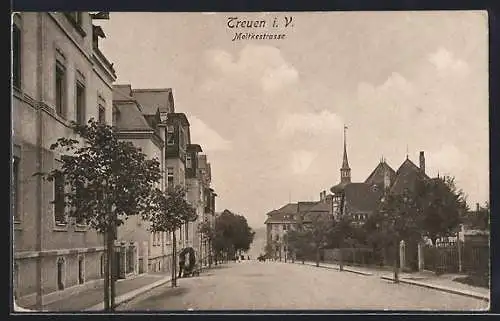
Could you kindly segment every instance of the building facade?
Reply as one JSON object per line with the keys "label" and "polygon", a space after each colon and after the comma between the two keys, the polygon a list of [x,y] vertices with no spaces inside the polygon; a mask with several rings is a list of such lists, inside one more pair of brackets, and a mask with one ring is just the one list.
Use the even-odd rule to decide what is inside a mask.
{"label": "building facade", "polygon": [[[160,97],[164,100],[150,99],[141,89],[141,95],[137,95],[135,90],[129,85],[115,85],[113,98],[114,118],[114,123],[119,139],[131,142],[142,150],[150,159],[155,158],[160,162],[160,172],[165,173],[166,162],[165,157],[165,125],[161,119],[161,113],[168,112],[170,105],[170,90],[156,90],[152,93],[154,98]],[[120,271],[120,276],[125,277],[130,274],[146,273],[151,272],[170,271],[172,250],[170,232],[158,232],[154,233],[149,231],[150,223],[137,216],[129,217],[118,230],[118,248],[128,247],[122,250],[123,255],[120,259],[121,266]],[[165,191],[166,178],[164,174],[157,187],[161,190]],[[136,96],[140,97],[139,101]]]}
{"label": "building facade", "polygon": [[99,40],[104,34],[101,28],[93,24],[93,16],[86,12],[48,13],[25,12],[13,14],[13,58],[12,119],[13,123],[12,178],[12,220],[14,244],[13,289],[19,305],[29,307],[39,307],[98,282],[103,276],[104,237],[86,226],[68,218],[64,204],[60,202],[64,188],[63,178],[50,183],[34,173],[45,173],[60,166],[60,155],[49,148],[59,137],[73,137],[70,121],[85,123],[92,117],[102,122],[112,123],[112,84],[116,78],[113,66],[100,51],[98,45]]}

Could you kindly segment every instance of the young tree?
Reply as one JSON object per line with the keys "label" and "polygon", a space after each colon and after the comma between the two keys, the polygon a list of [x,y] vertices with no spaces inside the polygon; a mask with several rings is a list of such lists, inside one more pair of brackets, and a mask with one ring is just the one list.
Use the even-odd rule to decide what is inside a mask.
{"label": "young tree", "polygon": [[398,274],[399,270],[398,258],[399,256],[399,242],[402,240],[418,239],[422,235],[418,225],[419,221],[419,211],[414,196],[408,191],[406,191],[401,194],[396,194],[388,193],[382,200],[379,210],[379,214],[382,218],[378,227],[387,236],[387,240],[386,244],[394,250],[394,278],[395,282],[399,282]]}
{"label": "young tree", "polygon": [[417,184],[416,194],[417,204],[422,215],[419,224],[424,235],[431,239],[434,245],[438,238],[449,236],[456,230],[460,222],[460,217],[468,211],[465,195],[462,190],[457,189],[454,178],[445,176],[446,177],[422,181]]}
{"label": "young tree", "polygon": [[177,186],[167,189],[167,193],[165,193],[158,189],[155,190],[154,197],[154,210],[150,212],[147,218],[151,223],[150,230],[153,232],[172,232],[172,243],[173,247],[172,254],[172,287],[177,286],[176,269],[177,259],[176,238],[175,231],[177,230],[187,222],[195,221],[197,218],[196,210],[188,203],[185,197],[187,191],[181,186]]}
{"label": "young tree", "polygon": [[354,228],[352,224],[352,220],[347,216],[343,216],[339,219],[334,221],[332,228],[330,231],[330,237],[329,241],[331,245],[340,249],[340,261],[339,267],[341,271],[343,270],[344,260],[343,254],[344,248],[347,244],[351,244],[355,243],[355,235]]}
{"label": "young tree", "polygon": [[311,251],[310,240],[310,233],[304,229],[302,225],[298,225],[296,228],[291,230],[286,233],[287,237],[288,249],[291,254],[293,259],[297,258],[298,259],[300,258],[303,265],[305,263],[305,259],[307,254]]}
{"label": "young tree", "polygon": [[215,220],[214,242],[213,240],[214,249],[218,256],[223,255],[228,258],[234,258],[235,253],[238,251],[247,251],[252,243],[255,234],[248,225],[246,220],[243,216],[235,214],[228,210],[224,210]]}
{"label": "young tree", "polygon": [[115,276],[112,272],[114,253],[114,241],[116,237],[116,229],[131,215],[145,215],[151,209],[154,187],[161,177],[158,159],[147,159],[145,154],[130,142],[119,141],[112,127],[95,121],[91,119],[86,126],[73,122],[71,126],[77,138],[59,138],[50,148],[61,152],[62,165],[60,169],[55,169],[45,175],[49,181],[62,178],[66,187],[63,200],[68,209],[68,216],[74,218],[78,222],[85,222],[88,226],[105,235],[106,252],[104,300],[106,311],[114,311],[115,289]]}
{"label": "young tree", "polygon": [[215,238],[215,230],[211,223],[207,220],[206,220],[199,225],[199,231],[202,235],[204,240],[208,242],[209,254],[209,267],[211,267],[212,261],[212,245]]}
{"label": "young tree", "polygon": [[315,254],[315,258],[316,266],[319,266],[320,256],[321,249],[325,247],[329,243],[332,233],[334,225],[334,221],[331,216],[318,213],[313,213],[309,215],[308,220],[304,225],[306,232],[306,236],[309,240],[313,250]]}

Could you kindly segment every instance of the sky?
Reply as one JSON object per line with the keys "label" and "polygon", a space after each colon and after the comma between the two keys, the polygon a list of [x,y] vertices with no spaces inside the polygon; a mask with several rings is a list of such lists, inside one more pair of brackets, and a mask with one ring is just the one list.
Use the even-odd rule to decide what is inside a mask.
{"label": "sky", "polygon": [[[489,199],[488,46],[487,12],[481,11],[461,11],[420,12],[199,13],[111,13],[109,21],[97,21],[107,36],[99,42],[101,50],[114,65],[117,73],[117,84],[131,84],[133,88],[173,88],[176,112],[186,113],[191,125],[191,141],[201,145],[212,166],[212,184],[217,193],[217,211],[227,209],[245,216],[252,227],[262,227],[268,212],[289,202],[319,200],[319,194],[339,182],[342,158],[343,126],[347,126],[347,143],[352,182],[364,181],[383,157],[396,171],[407,156],[418,165],[419,151],[425,151],[427,175],[452,175],[467,195],[469,204],[483,203]],[[241,20],[266,20],[265,28],[228,28],[228,17],[237,17]],[[233,40],[235,33],[285,34],[284,39],[259,39]],[[284,17],[292,17],[292,22],[285,28]],[[272,22],[276,17],[279,26],[273,29]]]}

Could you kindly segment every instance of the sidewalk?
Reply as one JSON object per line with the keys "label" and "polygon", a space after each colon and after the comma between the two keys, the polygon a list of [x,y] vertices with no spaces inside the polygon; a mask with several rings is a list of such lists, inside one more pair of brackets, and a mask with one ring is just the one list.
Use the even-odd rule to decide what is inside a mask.
{"label": "sidewalk", "polygon": [[[97,310],[101,310],[104,308],[103,303],[104,292],[103,287],[104,287],[102,282],[99,286],[75,294],[47,305],[43,307],[43,311],[51,312],[56,311],[70,311]],[[167,274],[142,274],[132,278],[119,280],[116,283],[116,297],[115,302],[117,305],[123,302],[119,301],[121,300],[127,299],[127,296],[133,295],[135,296],[150,289],[153,285],[155,287],[170,281],[170,273]],[[26,307],[29,309],[33,309],[33,307]],[[102,305],[101,309],[97,308]]]}
{"label": "sidewalk", "polygon": [[[490,300],[490,290],[486,288],[478,287],[473,286],[454,281],[452,280],[463,275],[457,274],[444,274],[439,276],[431,272],[426,271],[422,272],[406,273],[403,272],[399,274],[399,280],[401,283],[425,287],[437,290],[476,298],[488,301]],[[367,276],[372,276],[379,277],[385,280],[392,281],[394,280],[394,274],[389,268],[381,269],[365,267],[351,266],[344,265],[343,270],[349,272]],[[323,268],[328,268],[340,271],[339,265],[334,263],[328,263],[320,262],[319,266]],[[316,266],[315,262],[307,262],[306,260],[305,265]],[[301,264],[301,262],[294,262],[297,263]]]}

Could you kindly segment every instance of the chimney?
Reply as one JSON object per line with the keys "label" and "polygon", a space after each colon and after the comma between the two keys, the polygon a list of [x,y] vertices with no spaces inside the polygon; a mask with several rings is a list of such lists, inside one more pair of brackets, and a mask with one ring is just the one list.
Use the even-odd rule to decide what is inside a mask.
{"label": "chimney", "polygon": [[419,159],[420,163],[420,168],[423,173],[425,173],[425,160],[424,151],[420,151],[420,155]]}

